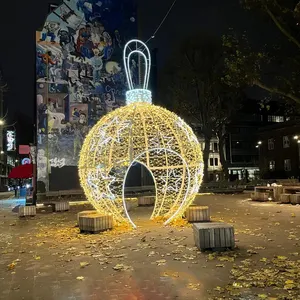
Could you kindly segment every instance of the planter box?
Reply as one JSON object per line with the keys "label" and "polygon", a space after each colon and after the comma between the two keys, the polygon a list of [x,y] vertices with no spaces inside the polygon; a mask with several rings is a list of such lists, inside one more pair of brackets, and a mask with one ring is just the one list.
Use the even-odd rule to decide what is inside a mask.
{"label": "planter box", "polygon": [[113,217],[110,215],[104,215],[97,213],[95,214],[85,215],[79,216],[79,228],[81,233],[85,232],[90,233],[97,233],[108,230],[113,228]]}
{"label": "planter box", "polygon": [[155,197],[151,196],[141,196],[143,197],[139,197],[138,200],[138,206],[153,206],[155,202]]}
{"label": "planter box", "polygon": [[195,206],[191,205],[193,206],[188,207],[185,214],[186,218],[188,222],[210,222],[210,214],[209,207],[205,206]]}
{"label": "planter box", "polygon": [[30,217],[35,216],[36,216],[36,206],[20,206],[19,209],[18,216],[21,217],[32,216]]}
{"label": "planter box", "polygon": [[213,222],[208,223],[197,223],[193,224],[194,238],[196,246],[201,250],[205,250],[209,249],[216,250],[224,250],[228,248],[232,249],[235,247],[234,228],[233,226],[225,223]]}

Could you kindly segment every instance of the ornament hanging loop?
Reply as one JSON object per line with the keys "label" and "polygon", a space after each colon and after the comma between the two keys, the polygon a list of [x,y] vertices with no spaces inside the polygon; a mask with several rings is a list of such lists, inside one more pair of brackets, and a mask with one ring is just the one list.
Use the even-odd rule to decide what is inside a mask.
{"label": "ornament hanging loop", "polygon": [[123,57],[125,71],[128,84],[129,90],[133,90],[134,89],[132,77],[133,75],[130,70],[130,65],[131,57],[133,54],[137,54],[144,60],[145,66],[144,81],[142,85],[142,90],[147,90],[148,88],[149,81],[150,75],[151,61],[151,57],[149,49],[145,43],[137,39],[133,39],[128,42],[127,43],[124,48]]}

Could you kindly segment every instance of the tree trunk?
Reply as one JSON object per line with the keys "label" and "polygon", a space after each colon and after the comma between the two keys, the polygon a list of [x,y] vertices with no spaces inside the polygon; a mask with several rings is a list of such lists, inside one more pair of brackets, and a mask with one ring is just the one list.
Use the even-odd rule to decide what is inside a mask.
{"label": "tree trunk", "polygon": [[228,166],[225,154],[225,135],[221,135],[219,138],[219,148],[220,162],[222,166],[223,173],[226,180],[228,180],[228,175],[229,177],[228,170]]}
{"label": "tree trunk", "polygon": [[208,169],[209,155],[210,149],[210,145],[211,137],[205,137],[205,146],[203,152],[203,161],[204,165],[203,176],[203,182],[205,183],[209,182]]}

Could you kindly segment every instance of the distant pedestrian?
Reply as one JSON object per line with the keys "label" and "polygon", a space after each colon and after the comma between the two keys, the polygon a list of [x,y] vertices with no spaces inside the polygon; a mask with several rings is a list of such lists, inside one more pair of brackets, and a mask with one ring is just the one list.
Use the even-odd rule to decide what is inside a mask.
{"label": "distant pedestrian", "polygon": [[15,184],[14,188],[15,194],[15,198],[17,198],[17,186]]}

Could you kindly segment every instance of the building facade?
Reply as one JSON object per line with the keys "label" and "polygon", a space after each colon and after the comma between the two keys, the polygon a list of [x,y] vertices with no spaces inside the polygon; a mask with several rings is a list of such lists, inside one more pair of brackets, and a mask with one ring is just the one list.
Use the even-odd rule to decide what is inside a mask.
{"label": "building facade", "polygon": [[280,123],[265,127],[260,129],[258,134],[259,140],[257,147],[260,156],[259,162],[261,175],[263,178],[270,179],[299,178],[300,172],[300,121],[287,121],[289,122]]}
{"label": "building facade", "polygon": [[[213,137],[210,142],[210,148],[208,162],[207,162],[209,178],[210,181],[217,181],[221,179],[222,166],[220,160],[219,146],[219,142],[217,138]],[[204,150],[205,144],[204,138],[199,137],[198,139],[201,146],[202,151]]]}
{"label": "building facade", "polygon": [[[38,191],[76,189],[80,187],[77,169],[78,158],[83,141],[90,128],[105,114],[125,104],[126,78],[123,67],[123,49],[126,42],[137,36],[136,13],[136,8],[132,0],[96,1],[84,0],[65,0],[60,6],[53,9],[47,18],[42,30],[36,33],[36,69],[37,119],[37,182]],[[134,79],[134,84],[138,85],[139,76],[138,71],[138,62],[136,57],[132,57],[130,68]]]}

